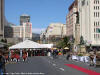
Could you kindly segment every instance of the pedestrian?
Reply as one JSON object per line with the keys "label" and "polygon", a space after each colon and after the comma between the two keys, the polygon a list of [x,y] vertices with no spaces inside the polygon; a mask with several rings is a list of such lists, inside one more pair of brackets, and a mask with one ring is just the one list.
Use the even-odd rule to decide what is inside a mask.
{"label": "pedestrian", "polygon": [[19,54],[16,54],[16,58],[17,62],[18,62],[20,58]]}
{"label": "pedestrian", "polygon": [[66,58],[68,61],[70,57],[70,53],[68,53]]}
{"label": "pedestrian", "polygon": [[94,54],[90,54],[89,59],[90,57],[90,66],[94,66],[94,60],[93,62],[94,58]]}
{"label": "pedestrian", "polygon": [[5,72],[6,74],[5,65],[5,59],[3,55],[3,53],[0,49],[0,75],[6,75]]}
{"label": "pedestrian", "polygon": [[11,60],[12,62],[15,56],[13,55],[15,54],[11,54]]}
{"label": "pedestrian", "polygon": [[63,53],[63,57],[66,53],[66,50],[64,48],[63,51],[62,50]]}
{"label": "pedestrian", "polygon": [[7,63],[9,61],[9,57],[8,54],[5,54],[5,59]]}
{"label": "pedestrian", "polygon": [[27,57],[27,53],[26,51],[23,55],[23,59],[25,62]]}

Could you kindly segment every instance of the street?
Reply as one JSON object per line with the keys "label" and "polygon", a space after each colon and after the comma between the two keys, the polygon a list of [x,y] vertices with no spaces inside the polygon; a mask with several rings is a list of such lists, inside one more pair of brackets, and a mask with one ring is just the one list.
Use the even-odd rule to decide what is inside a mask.
{"label": "street", "polygon": [[[7,64],[6,67],[7,73],[11,75],[11,74],[16,73],[18,75],[17,73],[19,73],[19,75],[21,74],[25,75],[29,75],[27,74],[30,73],[30,75],[87,75],[89,74],[75,69],[69,66],[64,65],[67,64],[73,64],[73,62],[71,61],[67,61],[63,59],[65,58],[60,57],[57,59],[53,59],[52,57],[48,57],[36,56],[38,57],[34,57],[28,58],[29,59],[25,62],[21,61],[16,63],[11,64]],[[88,67],[84,64],[78,62],[80,65],[86,67],[84,68]],[[94,74],[97,75],[97,74],[100,75],[100,73],[95,72],[97,73]],[[100,71],[100,68],[98,68],[97,71]]]}

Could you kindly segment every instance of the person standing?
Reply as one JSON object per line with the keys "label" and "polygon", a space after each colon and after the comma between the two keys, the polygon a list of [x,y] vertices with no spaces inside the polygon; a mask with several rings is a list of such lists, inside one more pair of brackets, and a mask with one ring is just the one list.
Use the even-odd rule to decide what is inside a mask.
{"label": "person standing", "polygon": [[24,52],[23,56],[23,60],[26,61],[27,56],[27,52]]}
{"label": "person standing", "polygon": [[66,58],[68,61],[71,55],[69,54],[71,53],[68,53]]}
{"label": "person standing", "polygon": [[[6,74],[5,65],[5,59],[3,55],[3,53],[0,49],[0,75],[6,75],[5,72]],[[2,72],[2,73],[1,74],[1,72]]]}
{"label": "person standing", "polygon": [[94,66],[94,60],[93,62],[94,58],[94,54],[90,54],[89,58],[90,56],[90,66]]}

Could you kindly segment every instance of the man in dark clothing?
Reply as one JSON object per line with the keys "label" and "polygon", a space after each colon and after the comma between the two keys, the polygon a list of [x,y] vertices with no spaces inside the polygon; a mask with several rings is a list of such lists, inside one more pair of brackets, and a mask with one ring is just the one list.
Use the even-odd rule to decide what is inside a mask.
{"label": "man in dark clothing", "polygon": [[[3,73],[6,73],[5,66],[5,58],[3,57],[3,53],[0,49],[0,67]],[[5,75],[7,74],[2,74]]]}
{"label": "man in dark clothing", "polygon": [[68,61],[70,57],[70,53],[68,53],[66,58]]}
{"label": "man in dark clothing", "polygon": [[92,54],[88,57],[90,57],[90,66],[94,66],[94,61],[93,63],[94,55]]}

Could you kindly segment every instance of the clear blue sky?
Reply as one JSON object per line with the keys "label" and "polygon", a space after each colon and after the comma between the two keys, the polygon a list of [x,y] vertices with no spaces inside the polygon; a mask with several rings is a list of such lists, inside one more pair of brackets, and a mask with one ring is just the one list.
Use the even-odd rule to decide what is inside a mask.
{"label": "clear blue sky", "polygon": [[68,12],[68,9],[69,5],[75,0],[5,0],[5,14],[8,21],[9,22],[11,22],[17,25],[21,24],[20,23],[20,15],[25,14],[26,14],[30,15],[32,24],[33,32],[38,33],[40,33],[41,29],[45,29],[50,23],[55,22],[65,23],[64,24],[66,23],[66,16]]}

